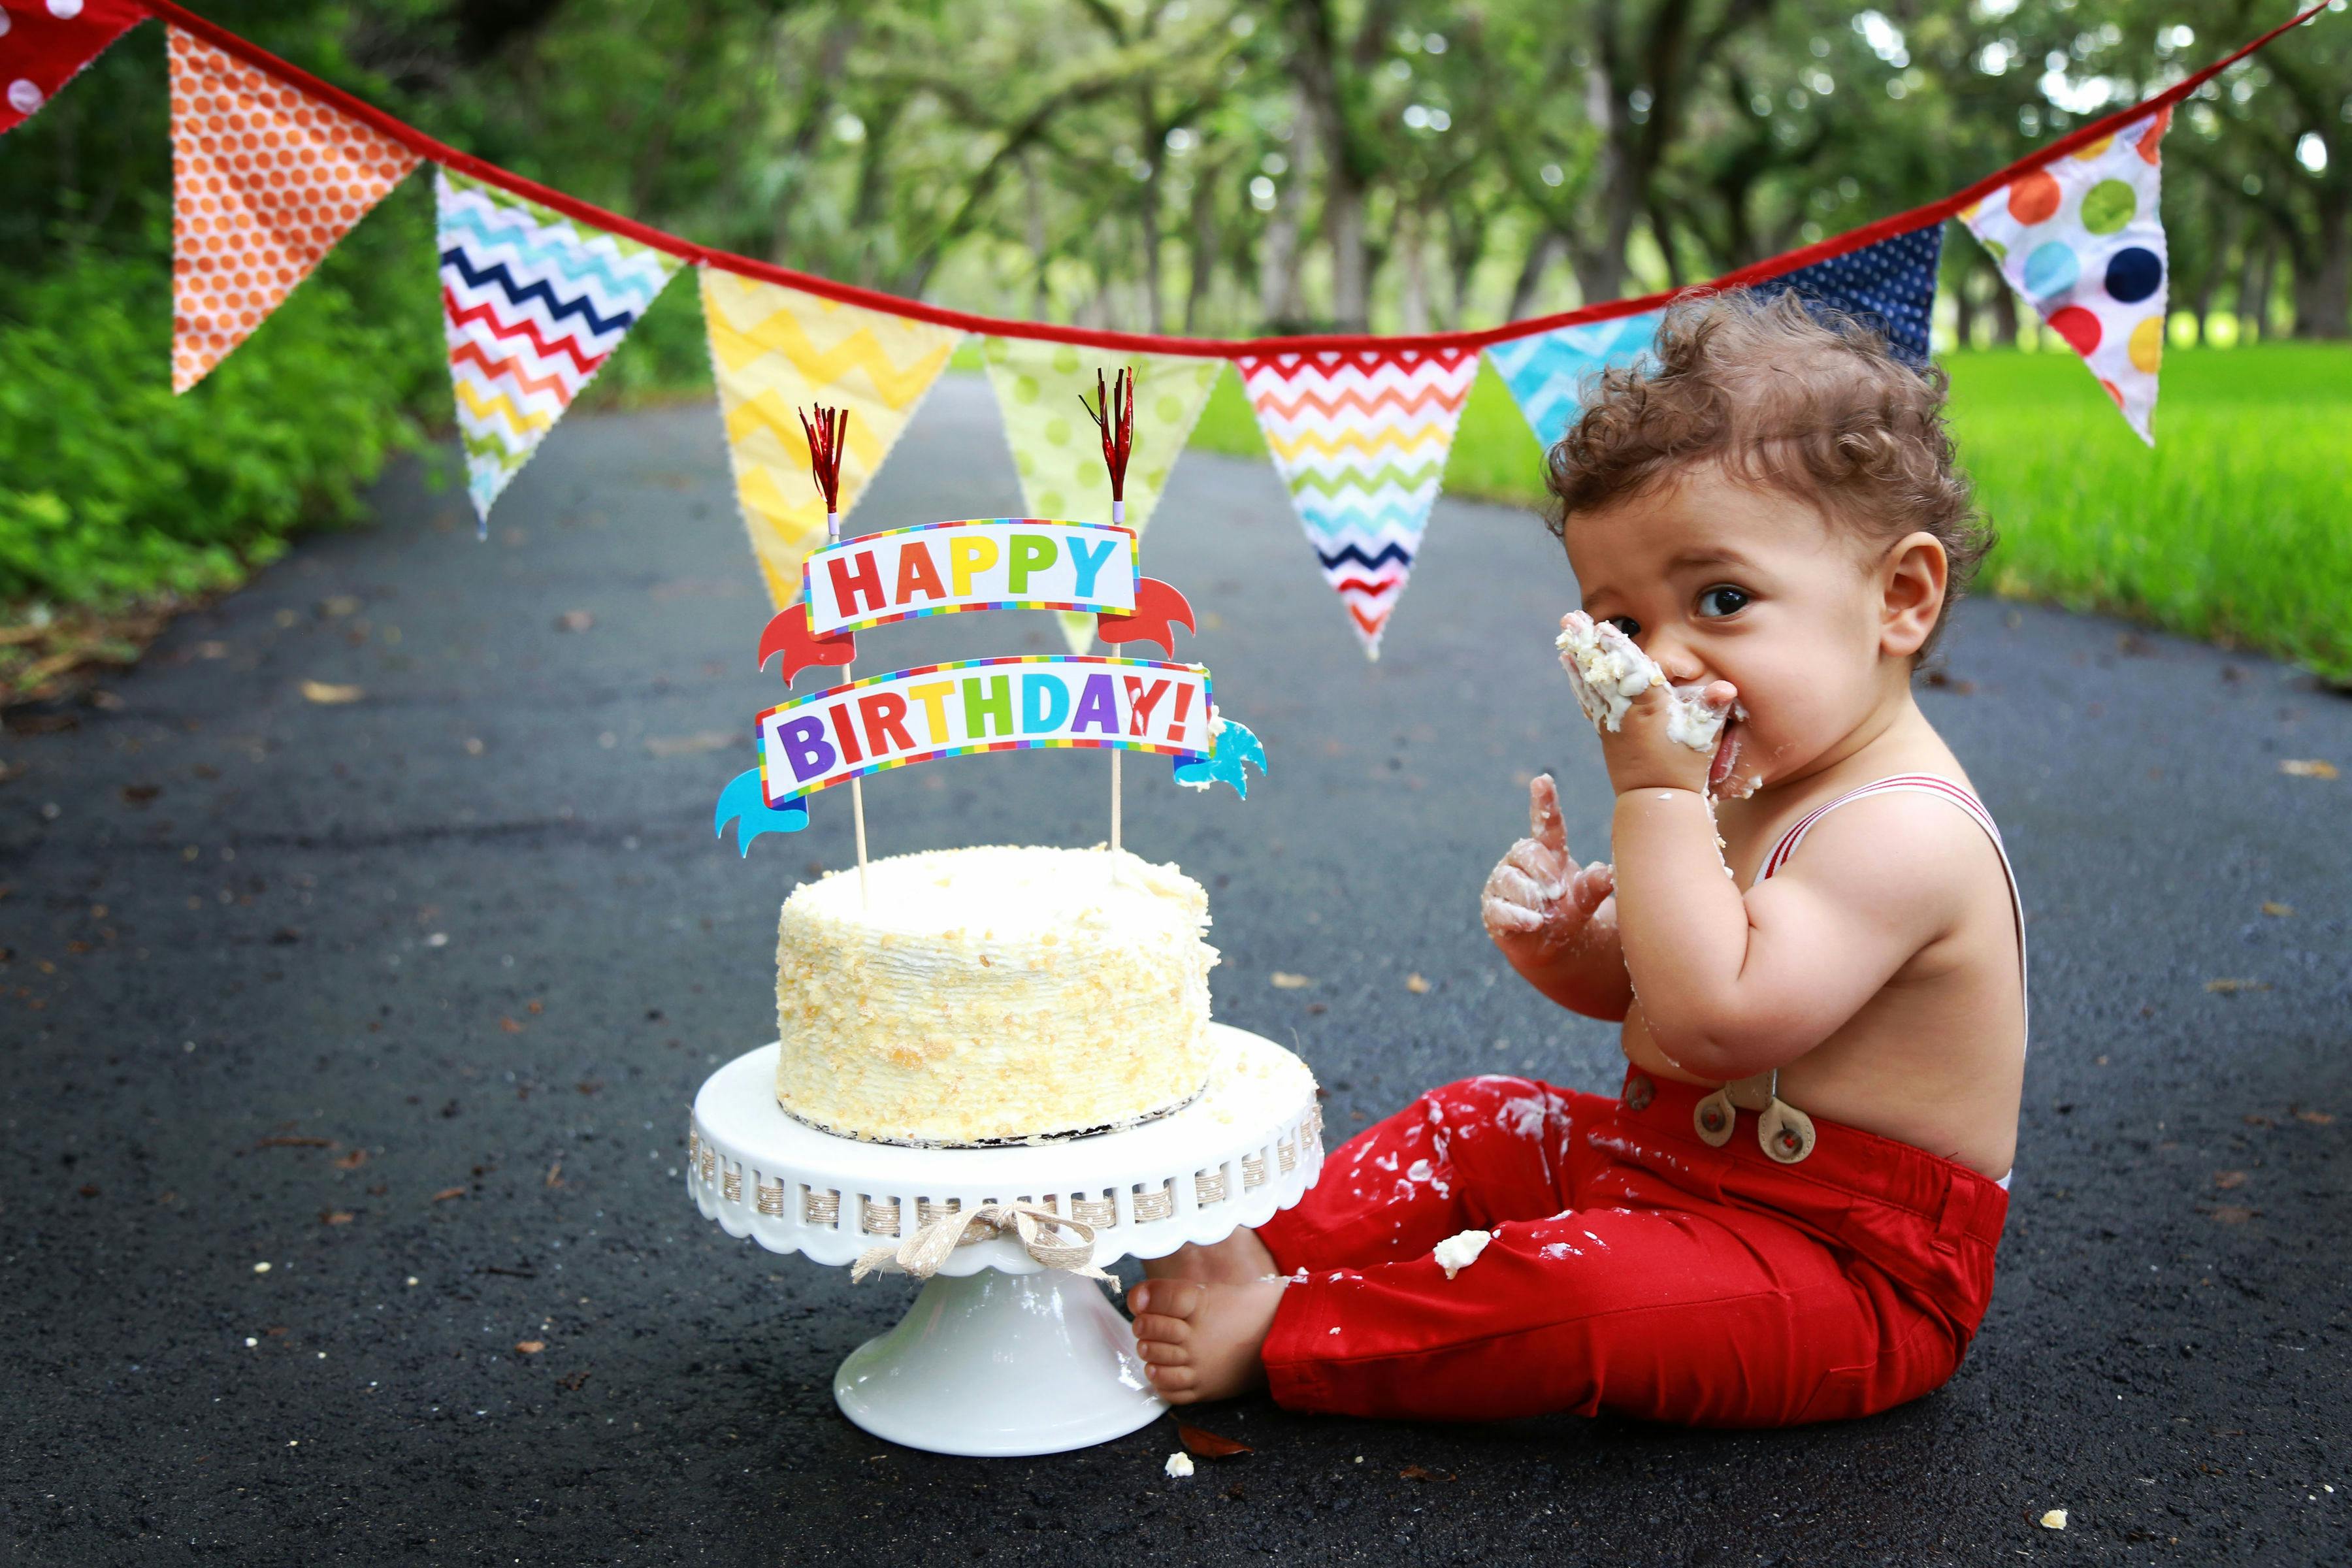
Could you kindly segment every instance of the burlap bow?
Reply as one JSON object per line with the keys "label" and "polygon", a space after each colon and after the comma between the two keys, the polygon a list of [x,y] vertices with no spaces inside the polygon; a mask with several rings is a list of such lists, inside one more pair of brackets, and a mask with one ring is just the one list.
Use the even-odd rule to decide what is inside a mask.
{"label": "burlap bow", "polygon": [[[905,1273],[919,1279],[930,1279],[957,1247],[1014,1231],[1027,1254],[1044,1268],[1066,1270],[1108,1283],[1113,1278],[1092,1265],[1095,1226],[1040,1206],[1015,1203],[941,1214],[916,1229],[894,1247],[879,1246],[864,1250],[852,1267],[853,1284],[871,1272]],[[1048,1232],[1061,1232],[1075,1239],[1062,1241],[1049,1239]],[[970,1234],[978,1226],[982,1234]]]}

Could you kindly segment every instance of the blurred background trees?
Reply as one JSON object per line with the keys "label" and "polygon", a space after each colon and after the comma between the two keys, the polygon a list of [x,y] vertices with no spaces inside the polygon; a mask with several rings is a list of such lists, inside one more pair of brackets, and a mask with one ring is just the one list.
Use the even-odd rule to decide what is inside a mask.
{"label": "blurred background trees", "polygon": [[[702,242],[827,276],[1001,315],[1194,335],[1471,327],[1693,281],[1950,193],[2077,124],[2160,88],[2291,13],[2291,0],[1887,0],[1867,9],[1814,0],[195,0],[204,14],[456,144],[543,182]],[[235,582],[299,526],[350,514],[383,457],[448,417],[427,176],[410,178],[194,396],[168,394],[170,160],[162,29],[137,28],[0,148],[0,625],[28,606],[201,593]],[[2175,342],[2347,337],[2352,303],[2352,17],[2327,15],[2200,89],[2164,144]],[[692,289],[672,287],[589,390],[592,404],[708,383],[708,356]],[[1946,247],[1942,338],[1986,347],[2039,335],[1972,240]]]}
{"label": "blurred background trees", "polygon": [[[1874,10],[1809,0],[213,0],[206,14],[488,158],[657,225],[730,248],[842,279],[987,310],[1102,326],[1236,335],[1288,328],[1395,330],[1483,322],[1694,280],[1949,192],[2073,126],[2162,86],[2286,14],[2288,0],[1885,0]],[[2168,142],[2166,205],[2183,331],[2344,337],[2352,327],[2352,24],[2326,16],[2200,90]],[[169,226],[159,40],[135,35],[8,142],[0,163],[0,237],[37,269],[80,247],[152,250]],[[1975,342],[2005,340],[2016,315],[1974,246],[1956,242],[1947,266],[1961,332]]]}

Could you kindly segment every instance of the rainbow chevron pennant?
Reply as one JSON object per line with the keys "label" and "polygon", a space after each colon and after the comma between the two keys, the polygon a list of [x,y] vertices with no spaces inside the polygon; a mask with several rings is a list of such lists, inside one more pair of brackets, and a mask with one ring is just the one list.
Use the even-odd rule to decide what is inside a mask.
{"label": "rainbow chevron pennant", "polygon": [[1376,658],[1383,632],[1413,564],[1478,361],[1476,350],[1450,348],[1332,350],[1242,357],[1237,363],[1257,418],[1328,583],[1342,598],[1369,657]]}
{"label": "rainbow chevron pennant", "polygon": [[467,455],[470,492],[483,528],[494,500],[680,266],[676,259],[635,242],[590,227],[444,170],[436,170],[439,268],[457,417]]}

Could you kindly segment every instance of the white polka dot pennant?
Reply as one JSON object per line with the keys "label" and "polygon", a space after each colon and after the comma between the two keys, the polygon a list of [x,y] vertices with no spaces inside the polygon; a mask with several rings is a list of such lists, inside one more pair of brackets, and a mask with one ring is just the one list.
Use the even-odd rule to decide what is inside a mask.
{"label": "white polka dot pennant", "polygon": [[2167,244],[2158,211],[2160,141],[2171,117],[2168,108],[2012,181],[1959,215],[1995,259],[2006,279],[2083,358],[2135,431],[2150,444],[2167,313]]}
{"label": "white polka dot pennant", "polygon": [[[1225,362],[1217,358],[1128,353],[1031,339],[992,337],[983,340],[983,355],[1019,477],[1025,508],[1035,517],[1099,523],[1112,521],[1111,495],[1099,433],[1079,399],[1095,397],[1098,370],[1106,382],[1122,367],[1136,376],[1134,447],[1124,487],[1124,523],[1140,537]],[[1094,639],[1096,616],[1065,611],[1059,617],[1072,652],[1084,652]]]}

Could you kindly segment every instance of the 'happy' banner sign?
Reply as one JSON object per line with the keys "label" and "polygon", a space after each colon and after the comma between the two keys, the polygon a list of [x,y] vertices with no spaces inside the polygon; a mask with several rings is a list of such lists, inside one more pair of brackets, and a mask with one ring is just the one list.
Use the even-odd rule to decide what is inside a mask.
{"label": "'happy' banner sign", "polygon": [[879,675],[793,700],[761,714],[758,723],[764,798],[771,807],[864,774],[957,754],[1036,748],[1104,748],[1196,756],[1210,752],[1210,673],[1198,666],[1094,656],[1038,655],[957,661]]}
{"label": "'happy' banner sign", "polygon": [[919,616],[982,609],[1015,608],[1130,614],[1136,606],[1136,535],[1125,527],[1030,519],[996,519],[949,521],[861,535],[811,554],[803,564],[803,588],[812,632],[820,637],[843,629],[858,629]]}

